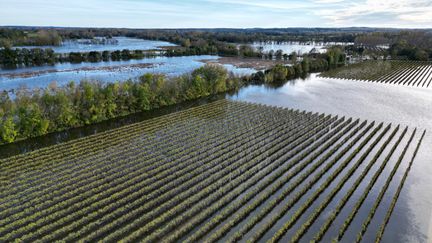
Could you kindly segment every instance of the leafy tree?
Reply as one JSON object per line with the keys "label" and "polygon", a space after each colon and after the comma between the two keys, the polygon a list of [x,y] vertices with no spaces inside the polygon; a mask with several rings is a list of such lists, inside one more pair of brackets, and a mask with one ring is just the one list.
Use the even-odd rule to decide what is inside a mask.
{"label": "leafy tree", "polygon": [[283,55],[283,51],[281,50],[277,50],[275,54],[275,56],[277,60],[281,60]]}
{"label": "leafy tree", "polygon": [[14,142],[18,134],[18,132],[16,129],[15,124],[12,117],[8,116],[7,118],[2,121],[1,119],[0,122],[0,136],[2,140],[6,143],[10,143]]}
{"label": "leafy tree", "polygon": [[304,57],[303,58],[303,59],[301,63],[302,69],[302,71],[308,73],[310,70],[310,62],[308,57],[306,56]]}
{"label": "leafy tree", "polygon": [[288,71],[286,67],[280,64],[277,64],[276,66],[272,68],[267,77],[267,82],[278,82],[287,80]]}
{"label": "leafy tree", "polygon": [[24,137],[34,137],[43,135],[47,133],[49,126],[49,120],[43,118],[40,108],[36,103],[30,103],[25,106],[18,107],[18,117],[19,121],[18,125],[20,134]]}
{"label": "leafy tree", "polygon": [[296,63],[297,61],[297,54],[294,50],[289,56],[289,59],[293,62],[291,63]]}
{"label": "leafy tree", "polygon": [[228,74],[226,70],[223,66],[219,65],[209,64],[204,65],[206,66],[196,69],[192,74],[192,76],[197,77],[195,76],[200,76],[202,80],[206,80],[206,86],[205,84],[207,91],[206,93],[217,93],[226,91],[226,79],[228,78]]}
{"label": "leafy tree", "polygon": [[328,49],[326,54],[328,63],[330,66],[335,67],[339,65],[345,64],[346,55],[345,54],[343,50],[339,47],[332,47]]}

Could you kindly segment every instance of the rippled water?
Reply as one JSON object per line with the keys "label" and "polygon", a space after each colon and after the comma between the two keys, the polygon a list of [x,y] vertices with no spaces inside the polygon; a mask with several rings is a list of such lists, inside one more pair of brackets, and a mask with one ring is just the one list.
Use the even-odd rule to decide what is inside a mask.
{"label": "rippled water", "polygon": [[346,116],[393,123],[407,125],[413,128],[417,126],[420,130],[427,129],[427,133],[405,184],[385,233],[384,242],[427,242],[432,215],[432,105],[432,92],[426,89],[393,85],[355,81],[319,78],[314,74],[304,80],[298,79],[287,83],[281,87],[277,88],[268,87],[263,85],[257,86],[249,86],[242,89],[235,95],[227,95],[228,99],[260,103],[271,105]]}
{"label": "rippled water", "polygon": [[[162,57],[148,58],[137,60],[88,63],[90,62],[76,64],[66,63],[60,63],[53,66],[32,67],[9,70],[0,70],[0,90],[8,90],[15,89],[23,85],[32,88],[40,88],[47,87],[50,83],[54,81],[59,85],[64,85],[71,81],[77,82],[83,80],[99,80],[105,82],[123,81],[129,79],[134,79],[146,73],[162,73],[171,76],[178,76],[192,71],[204,65],[203,60],[215,60],[219,58],[218,56],[201,55],[203,56]],[[227,64],[223,66],[229,71],[237,75],[253,74],[256,70],[249,68],[238,68],[232,65]],[[39,73],[46,72],[38,75],[25,77],[9,77],[8,74]],[[129,65],[136,65],[138,64],[151,64],[147,67],[135,67]],[[109,68],[115,69],[87,70],[84,68]]]}
{"label": "rippled water", "polygon": [[122,37],[113,37],[113,39],[117,40],[117,44],[86,44],[76,41],[66,41],[60,46],[28,46],[16,47],[19,48],[29,48],[27,49],[36,48],[49,48],[53,49],[57,53],[80,52],[99,51],[103,51],[107,50],[110,51],[127,49],[132,50],[151,50],[160,49],[163,47],[176,46],[175,44],[167,42],[161,41],[157,41],[145,40],[136,38]]}

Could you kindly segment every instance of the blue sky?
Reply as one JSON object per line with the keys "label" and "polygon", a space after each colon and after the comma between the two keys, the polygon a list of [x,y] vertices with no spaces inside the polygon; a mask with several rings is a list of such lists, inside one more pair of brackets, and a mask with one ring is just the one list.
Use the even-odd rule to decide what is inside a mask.
{"label": "blue sky", "polygon": [[163,28],[211,28],[220,27],[239,28],[262,27],[339,27],[358,26],[381,27],[428,28],[432,28],[432,0],[296,0],[292,1],[282,0],[162,0],[155,1],[141,0],[0,0],[0,25],[64,26],[91,27]]}

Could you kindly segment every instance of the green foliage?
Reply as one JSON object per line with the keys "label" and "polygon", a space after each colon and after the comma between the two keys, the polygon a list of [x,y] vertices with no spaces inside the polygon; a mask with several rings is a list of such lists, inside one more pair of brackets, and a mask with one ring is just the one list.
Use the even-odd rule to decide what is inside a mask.
{"label": "green foliage", "polygon": [[96,62],[113,60],[114,61],[137,59],[142,59],[146,57],[152,57],[156,55],[153,51],[148,51],[144,52],[140,50],[130,51],[126,49],[125,50],[107,51],[100,52],[96,51],[84,52],[71,52],[63,55],[55,52],[50,48],[35,48],[31,49],[23,48],[12,49],[7,47],[0,50],[0,65],[11,67],[17,66],[18,65],[33,66],[48,64],[53,64],[59,62],[69,62],[73,63],[90,62]]}
{"label": "green foliage", "polygon": [[32,103],[24,104],[18,106],[17,110],[18,122],[17,127],[19,127],[19,132],[21,136],[26,137],[35,137],[43,135],[47,133],[49,125],[49,120],[45,119],[40,108],[38,104]]}
{"label": "green foliage", "polygon": [[242,57],[258,57],[262,55],[258,53],[257,53],[253,47],[249,45],[241,45],[239,48],[239,56]]}
{"label": "green foliage", "polygon": [[57,46],[62,43],[62,39],[58,32],[55,30],[44,29],[23,31],[15,29],[0,29],[0,43],[8,43],[8,47],[15,46],[29,46],[27,45],[41,46],[52,45]]}
{"label": "green foliage", "polygon": [[129,80],[122,82],[104,84],[100,82],[83,81],[77,85],[72,82],[65,87],[59,88],[53,83],[43,91],[30,91],[23,88],[17,90],[15,99],[11,100],[7,92],[2,92],[0,96],[0,117],[3,121],[0,125],[2,136],[0,143],[7,143],[12,142],[16,139],[22,139],[39,136],[51,132],[91,124],[116,117],[178,103],[187,100],[195,99],[219,93],[238,89],[242,85],[240,78],[230,76],[226,70],[220,65],[207,65],[196,70],[190,74],[179,77],[169,78],[163,75],[149,73],[140,77],[139,81],[133,81]]}
{"label": "green foliage", "polygon": [[270,70],[271,71],[267,73],[266,78],[266,82],[269,83],[275,82],[286,81],[288,76],[288,70],[285,66],[281,64],[278,64]]}
{"label": "green foliage", "polygon": [[346,56],[342,48],[338,47],[331,47],[330,49],[329,47],[325,55],[327,58],[327,59],[329,66],[331,66],[335,67],[340,65],[344,65],[345,63]]}
{"label": "green foliage", "polygon": [[18,134],[18,132],[16,129],[15,124],[12,117],[8,116],[10,117],[6,117],[3,121],[0,121],[0,136],[3,141],[7,143],[11,143],[14,142]]}
{"label": "green foliage", "polygon": [[287,66],[280,64],[275,65],[274,67],[263,72],[262,71],[252,74],[248,81],[251,83],[256,84],[269,83],[267,84],[278,83],[294,78],[298,77],[302,77],[311,72],[319,72],[327,70],[329,68],[328,63],[325,59],[319,58],[313,59],[305,58],[301,63],[297,63],[292,66]]}
{"label": "green foliage", "polygon": [[[389,52],[393,59],[403,59],[421,61],[428,61],[432,54],[432,43],[430,37],[425,40],[421,43],[429,42],[431,44],[424,45],[406,39],[402,38],[396,42],[391,45],[389,49]],[[421,38],[417,41],[421,42]]]}
{"label": "green foliage", "polygon": [[[122,82],[104,84],[100,82],[81,81],[78,85],[72,82],[65,87],[59,88],[54,83],[44,90],[40,91],[31,91],[24,89],[17,89],[17,99],[11,100],[7,92],[1,92],[0,97],[0,110],[4,113],[0,117],[5,120],[9,117],[13,117],[14,127],[18,132],[12,136],[14,140],[38,136],[48,133],[91,124],[117,117],[170,105],[219,93],[238,90],[241,86],[249,84],[276,83],[281,83],[289,79],[308,74],[303,69],[311,71],[319,71],[327,68],[327,62],[323,59],[307,59],[303,62],[295,64],[294,67],[290,66],[278,65],[264,72],[258,72],[250,77],[236,77],[229,74],[223,66],[208,64],[193,71],[192,73],[172,78],[168,78],[164,75],[148,73],[140,77],[138,81],[129,80]],[[82,53],[75,53],[75,57],[78,61],[83,58]],[[7,143],[11,141],[7,135],[0,143]],[[122,52],[117,51],[110,54],[118,55],[121,59]],[[96,54],[92,54],[97,59],[101,57]]]}
{"label": "green foliage", "polygon": [[297,61],[297,54],[294,50],[289,56],[289,59],[294,63],[298,62]]}
{"label": "green foliage", "polygon": [[310,72],[310,62],[308,57],[306,56],[305,56],[302,61],[301,64],[303,72],[308,73]]}
{"label": "green foliage", "polygon": [[[339,203],[336,208],[341,209],[350,196],[338,197],[339,193],[354,193],[359,184],[377,180],[364,181],[376,162],[387,163],[403,140],[406,145],[389,176],[382,174],[379,178],[387,180],[379,195],[379,203],[391,183],[400,182],[381,227],[373,230],[382,234],[424,135],[420,138],[411,160],[402,179],[394,175],[414,139],[414,132],[408,142],[402,135],[395,141],[396,137],[386,135],[390,125],[381,134],[377,133],[384,125],[322,114],[226,100],[219,100],[208,104],[150,119],[104,132],[0,160],[1,201],[0,222],[0,241],[47,242],[95,242],[133,242],[137,241],[160,242],[215,242],[262,241],[263,236],[270,234],[270,242],[289,236],[295,242],[307,240],[301,237],[311,225],[320,226],[330,203]],[[127,80],[127,85],[113,84],[101,95],[94,91],[99,85],[84,87],[69,85],[64,93],[81,88],[83,96],[111,98],[111,94],[118,92],[131,92],[135,83]],[[172,91],[172,83],[160,82],[160,78],[148,74],[141,82],[151,88]],[[374,214],[381,203],[364,208]],[[29,102],[22,93],[19,97],[24,104]],[[53,85],[46,92],[59,92]],[[368,186],[357,192],[370,192]],[[290,228],[299,231],[285,235]],[[356,229],[367,229],[368,222]],[[386,147],[388,143],[394,146],[390,151]],[[384,151],[387,159],[379,159]],[[186,87],[182,83],[174,88]],[[373,172],[381,173],[381,167]],[[349,183],[356,177],[356,183]],[[356,171],[362,169],[360,176]]]}

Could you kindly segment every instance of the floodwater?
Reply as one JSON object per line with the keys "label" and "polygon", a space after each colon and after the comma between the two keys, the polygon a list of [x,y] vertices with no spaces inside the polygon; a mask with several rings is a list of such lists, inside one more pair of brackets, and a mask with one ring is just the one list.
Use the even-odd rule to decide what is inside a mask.
{"label": "floodwater", "polygon": [[114,42],[109,42],[105,44],[87,44],[85,39],[75,40],[69,40],[65,41],[59,46],[21,46],[15,48],[25,48],[29,49],[36,48],[51,48],[57,53],[81,52],[100,51],[111,51],[127,49],[132,50],[159,50],[163,47],[167,47],[176,46],[175,44],[167,42],[161,41],[156,41],[125,37],[113,37]]}
{"label": "floodwater", "polygon": [[[396,124],[406,125],[410,126],[409,135],[414,128],[418,128],[416,139],[427,128],[427,133],[406,181],[384,235],[383,242],[425,242],[432,237],[430,233],[432,210],[432,161],[432,112],[430,112],[432,101],[432,93],[428,89],[376,83],[337,79],[319,78],[315,73],[306,78],[293,80],[277,86],[253,85],[242,88],[236,93],[213,97],[210,100],[223,98],[232,100],[252,102],[343,116],[365,119],[369,121],[392,123],[394,128]],[[152,113],[137,114],[81,128],[71,130],[0,147],[0,154],[13,154],[33,150],[40,147],[84,136],[170,112],[207,102],[208,100],[188,102],[184,105],[164,108]],[[365,242],[374,241],[374,232],[381,223],[401,177],[414,150],[415,146],[411,145],[406,158],[400,168],[383,200],[382,205],[378,210],[364,237]],[[375,186],[370,195],[354,220],[344,239],[353,240],[365,217],[381,187]],[[321,224],[330,211],[328,209],[323,212],[303,239],[310,239],[315,231]],[[337,219],[329,231],[334,233],[343,221]],[[383,173],[387,175],[396,161],[394,157]],[[359,194],[355,193],[346,206],[352,207],[354,201]],[[328,207],[334,207],[341,196],[339,195]],[[400,154],[402,148],[400,146],[394,154]],[[379,180],[376,185],[382,186],[384,180]],[[348,211],[344,210],[340,214],[345,216]],[[404,137],[402,144],[406,143],[408,137]],[[364,189],[366,184],[362,183],[359,188]],[[329,241],[328,235],[322,239]],[[377,170],[376,165],[371,171]],[[369,174],[366,179],[371,179]],[[348,184],[352,183],[351,179]],[[317,206],[316,202],[313,207]]]}
{"label": "floodwater", "polygon": [[[130,79],[134,79],[146,73],[161,73],[170,76],[178,76],[192,71],[205,65],[204,60],[215,60],[219,58],[218,56],[202,55],[202,56],[158,57],[135,60],[99,62],[95,63],[85,62],[77,64],[67,63],[59,63],[52,66],[29,67],[9,70],[4,69],[0,70],[0,90],[12,90],[24,85],[29,88],[44,88],[54,81],[60,86],[64,85],[72,81],[78,82],[82,80],[96,80],[104,82],[109,82],[122,81]],[[248,75],[257,71],[250,68],[238,68],[232,65],[226,64],[224,66],[228,71],[232,72],[236,75]]]}
{"label": "floodwater", "polygon": [[[432,215],[432,162],[432,91],[423,88],[409,87],[386,84],[347,80],[320,78],[314,74],[305,79],[296,79],[276,88],[263,85],[254,85],[243,88],[237,94],[227,95],[227,99],[260,103],[271,105],[325,113],[385,122],[395,124],[407,125],[411,128],[417,127],[420,134],[425,128],[427,132],[397,203],[391,219],[386,229],[383,242],[426,242],[428,238],[431,239],[430,231]],[[380,219],[372,222],[380,223]]]}
{"label": "floodwater", "polygon": [[325,53],[327,47],[334,45],[342,45],[353,44],[351,43],[332,43],[312,42],[308,42],[304,43],[300,42],[275,42],[272,41],[268,42],[254,42],[252,45],[257,51],[260,47],[264,53],[268,53],[268,52],[272,51],[276,52],[278,50],[282,50],[286,54],[291,54],[293,51],[301,55],[302,54],[308,53],[313,49],[320,53]]}

